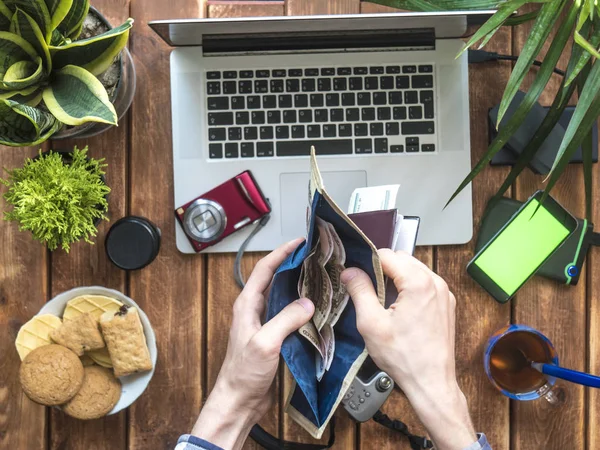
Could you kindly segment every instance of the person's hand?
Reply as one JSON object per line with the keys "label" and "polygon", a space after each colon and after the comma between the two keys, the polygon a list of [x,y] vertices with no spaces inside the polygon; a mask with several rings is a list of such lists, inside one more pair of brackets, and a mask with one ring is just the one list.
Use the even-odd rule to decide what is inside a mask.
{"label": "person's hand", "polygon": [[380,250],[379,254],[384,273],[392,280],[399,293],[396,302],[387,310],[380,304],[371,280],[364,272],[356,268],[344,270],[341,280],[346,286],[355,306],[357,317],[357,327],[364,339],[369,353],[376,364],[390,375],[405,393],[440,450],[465,448],[476,441],[465,399],[457,384],[455,370],[455,312],[456,300],[444,280],[414,258],[403,252],[394,253],[390,250]]}
{"label": "person's hand", "polygon": [[214,388],[206,402],[191,434],[206,440],[227,450],[240,448],[247,436],[251,427],[262,418],[272,405],[272,398],[270,391],[278,368],[280,349],[285,338],[310,320],[314,312],[314,305],[309,299],[300,299],[290,304],[271,320],[261,326],[261,320],[265,311],[267,293],[275,272],[288,255],[292,253],[303,240],[299,239],[282,246],[258,262],[245,287],[233,306],[233,317],[226,356]]}

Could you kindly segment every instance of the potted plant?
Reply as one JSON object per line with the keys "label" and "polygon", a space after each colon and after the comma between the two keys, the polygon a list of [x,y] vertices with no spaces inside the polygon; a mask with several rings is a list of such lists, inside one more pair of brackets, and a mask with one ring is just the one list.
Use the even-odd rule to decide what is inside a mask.
{"label": "potted plant", "polygon": [[[133,20],[129,19],[117,28],[104,27],[105,32],[78,40],[89,16],[101,16],[89,7],[89,0],[0,0],[0,60],[4,61],[0,69],[0,144],[15,146],[36,145],[46,140],[66,126],[80,126],[88,123],[117,124],[118,115],[106,89],[98,78],[117,63],[119,79],[123,74],[123,66],[119,55],[126,46]],[[103,27],[95,27],[100,32]]]}
{"label": "potted plant", "polygon": [[[521,0],[368,0],[381,4],[402,9],[422,11],[496,9],[496,13],[473,35],[467,45],[467,49],[479,42],[481,47],[486,44],[503,25],[516,25],[529,21],[534,21],[530,34],[521,51],[508,82],[501,102],[498,121],[500,123],[531,66],[538,56],[546,41],[551,41],[542,64],[525,98],[510,119],[505,122],[483,157],[460,185],[449,201],[453,200],[491,160],[517,130],[544,90],[561,55],[571,37],[576,41],[572,48],[566,73],[553,103],[545,119],[523,151],[495,198],[502,196],[532,159],[539,148],[558,121],[576,89],[579,95],[579,100],[547,180],[544,199],[555,184],[578,148],[582,145],[587,217],[591,219],[592,173],[592,129],[600,114],[600,63],[596,62],[600,55],[600,5],[597,0],[547,0],[542,2]],[[558,30],[552,35],[552,29]]]}
{"label": "potted plant", "polygon": [[82,239],[91,244],[91,238],[96,236],[96,227],[100,220],[107,220],[106,215],[108,208],[107,195],[111,192],[104,179],[104,159],[98,160],[87,157],[87,147],[81,151],[76,146],[72,152],[49,152],[41,153],[34,159],[27,159],[23,167],[7,171],[8,177],[0,180],[8,189],[3,197],[8,205],[12,206],[12,210],[4,212],[4,220],[18,222],[20,231],[30,231],[35,239],[43,243],[51,250],[55,250],[59,245],[68,253],[71,244]]}

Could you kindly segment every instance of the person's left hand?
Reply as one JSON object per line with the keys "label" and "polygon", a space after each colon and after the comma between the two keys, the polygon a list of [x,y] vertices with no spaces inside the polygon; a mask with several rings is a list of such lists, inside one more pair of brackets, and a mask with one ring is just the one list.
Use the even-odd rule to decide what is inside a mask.
{"label": "person's left hand", "polygon": [[310,320],[314,312],[314,305],[309,299],[300,299],[290,304],[271,320],[263,325],[260,324],[266,308],[266,296],[275,272],[282,263],[297,247],[303,239],[297,239],[280,247],[258,262],[245,287],[233,306],[233,317],[226,356],[214,388],[209,397],[191,433],[225,449],[235,449],[240,448],[248,434],[251,427],[262,418],[272,405],[272,398],[270,391],[278,368],[280,349],[285,338]]}

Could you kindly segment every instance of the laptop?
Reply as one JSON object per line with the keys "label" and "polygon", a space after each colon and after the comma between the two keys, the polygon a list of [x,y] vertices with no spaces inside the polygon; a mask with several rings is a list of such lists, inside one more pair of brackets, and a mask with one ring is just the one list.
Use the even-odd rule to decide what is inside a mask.
{"label": "laptop", "polygon": [[[171,54],[171,76],[175,207],[181,206],[245,170],[250,170],[274,209],[266,229],[256,235],[247,250],[266,251],[306,233],[306,211],[309,170],[309,151],[315,146],[325,186],[338,205],[345,208],[354,189],[367,186],[401,184],[395,207],[404,215],[421,217],[418,245],[463,244],[472,238],[472,201],[470,188],[464,190],[446,209],[444,205],[471,168],[467,55],[455,58],[464,45],[462,40],[470,15],[480,19],[489,16],[493,11],[463,12],[177,20],[150,22],[150,26],[170,45],[176,47]],[[236,252],[253,227],[248,227],[210,248],[209,252]],[[183,230],[177,223],[177,248],[186,254],[194,252]]]}

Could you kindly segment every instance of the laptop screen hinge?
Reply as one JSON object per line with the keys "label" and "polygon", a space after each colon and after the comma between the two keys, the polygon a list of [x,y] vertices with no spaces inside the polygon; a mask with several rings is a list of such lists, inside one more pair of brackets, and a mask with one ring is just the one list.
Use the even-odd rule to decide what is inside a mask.
{"label": "laptop screen hinge", "polygon": [[398,30],[360,30],[328,32],[324,31],[305,33],[276,33],[213,35],[203,35],[203,51],[205,56],[242,55],[273,53],[318,53],[335,51],[354,52],[360,52],[378,50],[435,50],[435,35],[433,29],[402,29]]}

